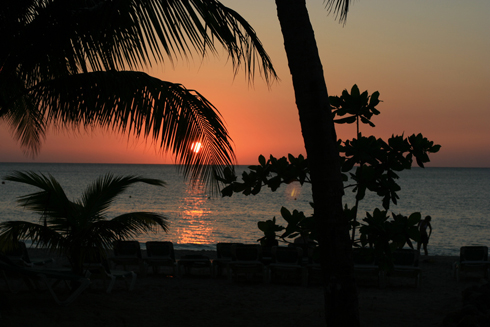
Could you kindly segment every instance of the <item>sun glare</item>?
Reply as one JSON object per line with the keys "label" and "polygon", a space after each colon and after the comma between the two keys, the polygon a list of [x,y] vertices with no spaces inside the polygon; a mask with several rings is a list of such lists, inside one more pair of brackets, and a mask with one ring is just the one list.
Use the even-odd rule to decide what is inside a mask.
{"label": "sun glare", "polygon": [[191,150],[196,153],[198,153],[200,150],[202,146],[203,145],[199,142],[194,142],[191,146]]}

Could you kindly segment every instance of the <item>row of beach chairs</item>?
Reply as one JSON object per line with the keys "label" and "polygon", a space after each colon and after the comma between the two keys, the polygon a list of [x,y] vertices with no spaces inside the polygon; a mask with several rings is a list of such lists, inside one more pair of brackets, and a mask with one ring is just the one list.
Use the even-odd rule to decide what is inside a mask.
{"label": "row of beach chairs", "polygon": [[[112,290],[116,280],[123,280],[129,291],[133,289],[138,275],[128,269],[135,266],[139,267],[139,275],[146,275],[148,268],[152,268],[154,274],[159,273],[161,268],[169,268],[170,275],[179,276],[197,273],[217,277],[225,277],[232,281],[249,281],[295,283],[305,286],[320,281],[321,275],[321,268],[312,248],[276,246],[267,251],[257,244],[227,243],[217,243],[216,248],[216,258],[211,259],[202,255],[186,255],[176,260],[172,242],[146,242],[146,255],[144,256],[138,241],[119,241],[114,243],[113,252],[107,259],[87,263],[85,276],[74,275],[66,268],[58,269],[42,267],[54,259],[40,259],[35,261],[30,259],[24,243],[19,241],[19,247],[12,253],[0,255],[0,273],[8,284],[7,274],[22,277],[32,289],[43,283],[58,304],[69,304],[86,288],[100,280],[109,294]],[[393,256],[393,268],[386,273],[385,269],[380,269],[374,257],[373,252],[368,249],[353,249],[354,269],[357,276],[366,275],[376,278],[380,287],[384,286],[387,278],[400,276],[414,279],[416,288],[420,285],[421,270],[418,266],[418,252],[410,249],[397,250]],[[490,264],[488,260],[488,246],[465,246],[461,247],[459,260],[453,264],[453,274],[457,280],[470,274],[483,274],[483,278],[489,278]],[[60,299],[54,291],[54,287],[62,282],[69,288],[75,287],[66,299]],[[117,266],[122,266],[124,270],[117,270]]]}
{"label": "row of beach chairs", "polygon": [[298,247],[273,247],[266,253],[260,245],[256,244],[228,243],[217,243],[216,248],[216,258],[212,259],[202,255],[186,255],[176,260],[172,242],[146,242],[146,257],[143,257],[138,241],[123,241],[114,244],[114,257],[110,260],[116,265],[122,265],[126,270],[127,266],[139,266],[142,274],[146,273],[147,267],[151,267],[154,273],[158,273],[160,268],[171,268],[171,274],[175,276],[194,274],[203,272],[209,276],[220,277],[226,276],[230,280],[243,280],[247,281],[258,280],[266,282],[274,281],[280,278],[285,281],[290,280],[297,280],[305,286],[308,282],[308,276],[320,270],[320,264],[313,259],[304,261],[303,250]]}
{"label": "row of beach chairs", "polygon": [[[148,266],[152,267],[154,273],[158,273],[159,267],[170,267],[174,276],[186,275],[198,270],[204,270],[208,275],[216,277],[226,276],[230,281],[235,280],[249,281],[254,280],[266,282],[297,283],[304,286],[321,282],[321,270],[320,263],[315,254],[315,249],[301,246],[276,246],[269,248],[264,248],[256,244],[228,243],[217,243],[216,248],[217,258],[213,259],[200,255],[186,255],[176,261],[172,242],[146,242],[146,255],[144,259],[138,241],[123,241],[114,245],[114,256],[111,261],[116,265],[122,265],[126,270],[128,265],[139,266],[142,274],[146,274],[146,270]],[[420,282],[420,269],[418,265],[418,252],[407,249],[396,251],[394,255],[394,269],[390,271],[388,275],[377,264],[373,252],[368,249],[354,249],[355,273],[360,276],[373,276],[380,287],[384,286],[387,278],[399,276],[413,278],[417,288]]]}
{"label": "row of beach chairs", "polygon": [[[288,247],[278,246],[267,249],[255,244],[229,243],[217,243],[216,248],[217,258],[212,260],[202,255],[187,255],[176,261],[172,242],[146,242],[147,257],[142,259],[138,241],[124,241],[114,247],[114,260],[118,265],[124,262],[117,258],[124,256],[137,256],[144,263],[152,267],[156,273],[160,265],[173,267],[175,275],[188,274],[195,268],[203,268],[208,270],[210,275],[217,277],[227,275],[229,280],[244,279],[250,279],[256,275],[261,275],[263,280],[269,282],[295,280],[306,286],[311,282],[319,280],[321,270],[319,261],[314,254],[314,249],[297,246]],[[413,278],[415,287],[420,286],[421,272],[419,265],[419,252],[411,249],[401,249],[394,252],[393,257],[393,267],[386,272],[385,269],[380,269],[373,252],[369,249],[363,248],[353,248],[354,270],[357,276],[368,275],[375,277],[380,287],[385,286],[387,278],[396,277],[402,277]],[[490,261],[488,261],[488,246],[462,246],[460,250],[460,259],[453,264],[453,274],[455,279],[459,281],[463,277],[479,274],[486,279],[490,276]],[[127,253],[123,254],[122,246],[133,247],[134,254]]]}
{"label": "row of beach chairs", "polygon": [[[297,283],[306,286],[312,283],[321,283],[321,269],[319,261],[316,257],[314,248],[295,246],[290,247],[280,246],[265,249],[257,244],[227,243],[217,243],[216,248],[217,258],[212,259],[202,255],[185,255],[177,260],[172,242],[157,241],[153,242],[146,242],[146,256],[142,252],[139,241],[118,241],[113,244],[113,252],[106,261],[100,258],[93,262],[87,262],[85,266],[90,275],[92,280],[108,280],[107,292],[111,292],[116,280],[124,280],[130,290],[134,288],[137,274],[129,269],[137,266],[139,275],[145,276],[149,267],[155,275],[161,270],[172,276],[180,276],[198,273],[216,277],[227,277],[230,281],[237,280],[249,281],[256,280],[267,282]],[[418,253],[412,250],[400,250],[395,253],[394,269],[387,276],[384,270],[379,268],[372,252],[367,249],[354,249],[355,273],[360,276],[371,276],[375,278],[380,287],[384,286],[387,277],[398,276],[413,277],[417,288],[420,281],[420,269],[418,265]],[[28,255],[25,244],[21,242],[18,252],[10,255],[9,260],[23,263],[24,266],[33,265]],[[39,265],[50,261],[44,260]],[[123,270],[116,270],[120,265]]]}

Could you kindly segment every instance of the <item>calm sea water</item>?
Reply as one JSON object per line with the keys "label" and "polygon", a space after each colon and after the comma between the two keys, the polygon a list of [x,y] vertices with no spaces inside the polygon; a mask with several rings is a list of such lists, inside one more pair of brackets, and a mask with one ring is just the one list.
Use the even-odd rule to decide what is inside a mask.
{"label": "calm sea water", "polygon": [[[257,222],[275,217],[281,225],[280,209],[282,205],[291,210],[297,209],[309,215],[313,212],[310,206],[311,192],[308,185],[303,187],[293,183],[274,192],[264,189],[256,196],[245,196],[238,194],[224,198],[211,196],[204,188],[192,188],[182,177],[175,166],[167,165],[64,164],[0,163],[0,221],[13,220],[25,220],[37,222],[40,217],[16,205],[16,197],[34,192],[36,188],[13,182],[3,181],[3,177],[15,170],[25,171],[29,170],[52,175],[61,183],[70,199],[78,199],[86,187],[98,177],[107,173],[118,175],[137,175],[164,180],[168,185],[164,188],[142,184],[131,187],[115,201],[108,214],[108,218],[132,211],[150,211],[166,215],[170,223],[170,231],[139,235],[138,240],[142,243],[152,240],[172,241],[177,249],[215,249],[216,242],[255,242],[263,235],[257,227]],[[490,245],[490,169],[464,168],[416,168],[401,173],[399,183],[401,187],[399,203],[391,206],[390,211],[407,215],[415,211],[432,217],[433,232],[429,246],[429,253],[437,255],[458,255],[462,245]],[[372,212],[376,207],[381,208],[381,199],[373,194],[369,194],[360,204],[359,217],[367,211]],[[343,201],[351,206],[354,202],[354,195],[348,190]],[[241,166],[237,171],[242,172],[247,167]]]}

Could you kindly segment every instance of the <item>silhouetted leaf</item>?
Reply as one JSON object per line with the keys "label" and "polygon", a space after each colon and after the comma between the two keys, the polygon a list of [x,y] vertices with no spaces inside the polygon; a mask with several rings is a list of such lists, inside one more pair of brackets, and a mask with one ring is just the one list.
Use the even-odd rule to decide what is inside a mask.
{"label": "silhouetted leaf", "polygon": [[342,124],[347,123],[351,124],[349,123],[354,123],[356,121],[356,117],[355,116],[351,116],[349,117],[348,117],[340,119],[334,120],[335,123]]}

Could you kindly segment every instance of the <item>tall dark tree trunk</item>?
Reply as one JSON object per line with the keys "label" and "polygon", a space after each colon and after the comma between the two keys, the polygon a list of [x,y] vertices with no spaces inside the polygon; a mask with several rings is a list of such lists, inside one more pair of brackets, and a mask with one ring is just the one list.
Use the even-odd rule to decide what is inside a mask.
{"label": "tall dark tree trunk", "polygon": [[359,316],[357,290],[353,276],[353,267],[348,223],[343,213],[342,202],[343,190],[337,141],[326,85],[313,31],[304,0],[276,0],[276,4],[290,70],[292,77],[296,101],[300,117],[301,127],[310,168],[314,206],[314,214],[318,236],[324,276],[325,309],[327,326],[359,326]]}

